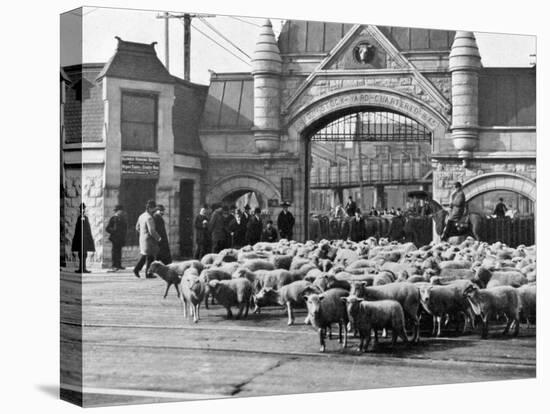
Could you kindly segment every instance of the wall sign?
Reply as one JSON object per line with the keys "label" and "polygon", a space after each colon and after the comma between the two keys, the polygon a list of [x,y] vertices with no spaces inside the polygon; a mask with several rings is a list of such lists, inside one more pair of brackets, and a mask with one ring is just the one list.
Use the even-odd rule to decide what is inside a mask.
{"label": "wall sign", "polygon": [[281,178],[281,201],[285,202],[285,201],[290,203],[293,202],[293,178]]}
{"label": "wall sign", "polygon": [[279,205],[279,200],[277,199],[268,199],[268,206],[269,208],[278,207]]}
{"label": "wall sign", "polygon": [[158,158],[145,156],[123,156],[121,160],[122,176],[127,177],[143,177],[150,178],[152,177],[159,178],[159,168],[160,162]]}

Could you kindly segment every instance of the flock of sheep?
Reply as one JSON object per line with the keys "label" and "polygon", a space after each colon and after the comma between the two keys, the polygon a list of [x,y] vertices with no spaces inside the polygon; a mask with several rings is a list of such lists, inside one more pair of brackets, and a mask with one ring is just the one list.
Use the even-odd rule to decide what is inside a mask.
{"label": "flock of sheep", "polygon": [[359,351],[366,351],[373,333],[376,347],[379,330],[392,330],[392,346],[399,337],[408,343],[407,328],[412,328],[412,342],[419,342],[421,317],[431,317],[433,321],[433,335],[440,336],[442,324],[455,323],[458,330],[462,323],[464,332],[481,324],[481,338],[487,338],[489,323],[498,319],[506,321],[505,335],[511,330],[514,335],[518,334],[521,320],[531,324],[536,316],[536,251],[534,246],[511,248],[499,242],[491,245],[468,238],[456,246],[446,242],[434,243],[418,248],[412,243],[401,244],[383,239],[370,238],[357,243],[341,240],[300,243],[284,240],[274,243],[259,243],[239,249],[227,249],[217,254],[207,254],[200,260],[191,260],[165,265],[154,261],[149,270],[167,282],[164,298],[173,284],[183,307],[184,317],[192,317],[195,323],[199,321],[201,302],[208,308],[210,296],[226,309],[228,318],[234,317],[231,308],[239,309],[236,318],[247,317],[251,306],[256,314],[268,306],[285,306],[290,326],[294,323],[294,309],[305,306],[308,312],[304,322],[318,329],[321,349],[324,353],[327,330],[330,337],[332,325],[338,324],[340,342],[345,349],[349,332],[360,337]]}

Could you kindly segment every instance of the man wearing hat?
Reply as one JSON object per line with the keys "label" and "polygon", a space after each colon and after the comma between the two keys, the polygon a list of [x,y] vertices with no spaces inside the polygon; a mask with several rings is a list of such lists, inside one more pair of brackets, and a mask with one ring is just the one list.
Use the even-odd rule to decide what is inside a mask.
{"label": "man wearing hat", "polygon": [[150,265],[154,260],[159,250],[160,237],[156,231],[153,216],[156,210],[156,203],[153,199],[146,202],[146,211],[140,215],[136,224],[136,230],[139,234],[140,259],[134,268],[134,275],[139,278],[141,278],[139,272],[145,263],[146,266],[146,278],[154,278],[154,276],[149,274],[149,269]]}
{"label": "man wearing hat", "polygon": [[243,222],[245,227],[245,229],[251,216],[250,212],[251,208],[250,205],[246,204],[244,207],[244,211],[242,215]]}
{"label": "man wearing hat", "polygon": [[291,240],[293,236],[293,227],[295,223],[295,220],[292,214],[288,211],[289,203],[285,201],[282,204],[282,210],[279,215],[277,221],[277,225],[280,235],[280,237],[284,239]]}
{"label": "man wearing hat", "polygon": [[262,210],[257,206],[254,211],[254,215],[250,218],[247,225],[247,229],[245,238],[247,244],[252,245],[258,243],[261,239],[263,226],[262,221],[260,215]]}
{"label": "man wearing hat", "polygon": [[76,273],[91,273],[86,268],[86,260],[88,252],[95,252],[95,244],[92,235],[89,221],[85,213],[86,207],[85,203],[81,203],[79,208],[80,214],[77,219],[73,238],[71,251],[78,253],[79,261],[79,269],[76,270]]}
{"label": "man wearing hat", "polygon": [[166,229],[165,222],[163,218],[165,211],[165,207],[159,203],[153,217],[155,225],[155,229],[160,237],[159,247],[159,251],[155,259],[160,261],[166,265],[172,262],[170,249]]}
{"label": "man wearing hat", "polygon": [[223,213],[223,209],[221,204],[215,204],[211,207],[213,208],[213,212],[208,224],[208,228],[212,245],[212,253],[218,253],[225,248],[226,236],[225,218]]}
{"label": "man wearing hat", "polygon": [[445,227],[441,238],[445,241],[449,236],[453,227],[457,228],[456,227],[456,223],[458,223],[463,216],[466,210],[466,200],[465,195],[462,189],[462,184],[459,182],[455,182],[453,191],[451,194],[451,201],[450,205],[451,209],[446,226]]}
{"label": "man wearing hat", "polygon": [[112,271],[116,271],[124,269],[121,264],[122,248],[125,244],[127,229],[127,222],[122,205],[116,205],[114,209],[114,214],[110,219],[106,228],[106,230],[110,235],[109,239],[112,243]]}

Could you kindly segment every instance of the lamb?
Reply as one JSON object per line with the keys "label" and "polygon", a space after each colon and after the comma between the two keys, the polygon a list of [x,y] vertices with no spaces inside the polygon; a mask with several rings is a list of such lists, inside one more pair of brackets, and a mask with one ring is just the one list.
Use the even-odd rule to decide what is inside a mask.
{"label": "lamb", "polygon": [[245,278],[237,278],[239,279],[223,280],[211,280],[208,285],[216,301],[226,308],[227,314],[227,318],[230,319],[234,316],[231,311],[231,306],[236,306],[240,309],[236,319],[240,319],[244,312],[245,319],[248,315],[248,314],[252,292],[252,284]]}
{"label": "lamb", "polygon": [[514,329],[513,336],[517,336],[519,332],[519,320],[520,302],[519,295],[516,289],[510,286],[499,286],[487,289],[481,289],[471,286],[465,290],[464,294],[469,303],[474,314],[481,317],[482,321],[482,327],[481,338],[486,339],[488,335],[488,322],[494,316],[504,314],[508,320],[507,324],[503,332],[503,335],[507,334],[514,322]]}
{"label": "lamb", "polygon": [[385,285],[367,287],[363,282],[358,282],[353,284],[349,294],[371,301],[387,299],[395,300],[400,303],[406,316],[412,321],[414,326],[412,342],[419,342],[419,325],[418,312],[420,304],[420,294],[416,285],[409,282],[399,283],[393,283]]}
{"label": "lamb", "polygon": [[197,275],[190,272],[182,277],[181,287],[184,303],[184,317],[187,317],[187,307],[189,306],[190,310],[190,314],[193,318],[193,322],[196,323],[200,320],[200,304],[204,297],[206,290],[206,285],[202,279]]}
{"label": "lamb", "polygon": [[439,337],[441,333],[441,319],[445,316],[451,316],[457,314],[463,314],[465,319],[464,328],[465,332],[468,319],[472,325],[472,320],[469,316],[469,305],[467,301],[464,297],[464,291],[471,286],[473,286],[472,282],[465,280],[458,280],[443,286],[436,286],[432,285],[424,288],[420,288],[420,297],[422,306],[427,313],[433,316],[433,326],[432,335]]}
{"label": "lamb", "polygon": [[[347,345],[347,331],[348,317],[345,304],[340,299],[349,295],[349,292],[343,289],[336,288],[327,291],[320,295],[316,294],[311,294],[305,297],[308,311],[308,316],[313,326],[318,329],[320,342],[320,352],[324,352],[326,347],[325,340],[327,328],[330,328],[332,323],[338,323],[339,329],[339,340],[344,350]],[[342,339],[342,329],[344,332],[344,336]]]}
{"label": "lamb", "polygon": [[[271,306],[275,306],[279,305],[286,306],[288,319],[287,325],[293,325],[295,320],[294,316],[293,309],[305,305],[304,295],[310,293],[321,293],[321,291],[315,287],[309,282],[300,280],[281,287],[277,290],[272,287],[263,287],[254,297],[254,301],[257,307]],[[308,317],[303,323],[308,323]]]}
{"label": "lamb", "polygon": [[522,317],[526,319],[527,325],[529,329],[531,320],[535,317],[536,319],[536,285],[532,285],[528,284],[517,288],[517,290],[520,300],[520,313]]}
{"label": "lamb", "polygon": [[405,330],[405,319],[403,309],[397,301],[393,300],[368,301],[355,297],[351,296],[340,299],[345,303],[349,321],[354,325],[355,329],[359,331],[360,341],[358,352],[366,352],[371,339],[371,330],[374,330],[375,339],[374,348],[378,346],[378,330],[392,328],[392,348],[395,344],[399,335],[406,344],[408,340]]}
{"label": "lamb", "polygon": [[229,280],[232,278],[231,274],[219,268],[212,267],[214,268],[209,268],[205,269],[201,272],[199,276],[206,286],[206,289],[204,297],[205,308],[208,309],[208,298],[210,294],[209,282],[213,280]]}
{"label": "lamb", "polygon": [[177,294],[178,298],[182,301],[182,306],[184,305],[183,298],[181,294],[179,286],[181,282],[181,276],[174,270],[165,265],[159,261],[153,261],[150,266],[149,269],[150,272],[157,275],[165,281],[167,286],[166,287],[165,293],[163,298],[166,298],[170,287],[174,284]]}

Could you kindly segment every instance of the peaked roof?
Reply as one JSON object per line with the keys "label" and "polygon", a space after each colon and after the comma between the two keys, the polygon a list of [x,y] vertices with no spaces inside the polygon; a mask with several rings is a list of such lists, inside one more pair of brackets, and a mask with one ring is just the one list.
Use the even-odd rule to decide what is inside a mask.
{"label": "peaked roof", "polygon": [[127,79],[171,84],[175,82],[173,78],[157,56],[155,49],[156,42],[148,44],[124,41],[117,36],[118,45],[115,53],[104,67],[96,79],[99,80],[106,76],[111,77]]}

